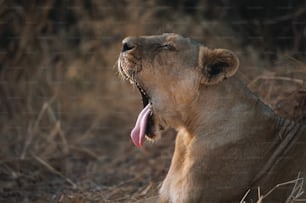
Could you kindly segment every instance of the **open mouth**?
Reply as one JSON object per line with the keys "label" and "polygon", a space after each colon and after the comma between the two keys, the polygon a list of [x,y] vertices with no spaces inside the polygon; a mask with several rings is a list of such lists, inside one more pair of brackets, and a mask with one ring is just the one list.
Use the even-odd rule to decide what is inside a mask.
{"label": "open mouth", "polygon": [[[127,71],[121,63],[121,60],[118,65],[119,71],[124,78],[129,81],[137,87],[141,95],[143,104],[143,108],[141,112],[139,114],[135,125],[132,131],[131,132],[131,138],[134,144],[138,147],[142,147],[146,137],[149,141],[153,141],[156,136],[155,137],[154,128],[154,121],[153,117],[151,97],[149,95],[145,90],[135,79],[135,71]],[[160,129],[163,129],[163,126],[159,126]]]}
{"label": "open mouth", "polygon": [[138,147],[144,146],[143,145],[145,138],[145,137],[150,140],[151,140],[155,137],[154,136],[152,132],[154,123],[153,122],[152,104],[150,100],[150,97],[144,89],[136,82],[135,83],[142,97],[143,105],[143,110],[139,113],[135,126],[131,132],[131,138],[134,144]]}

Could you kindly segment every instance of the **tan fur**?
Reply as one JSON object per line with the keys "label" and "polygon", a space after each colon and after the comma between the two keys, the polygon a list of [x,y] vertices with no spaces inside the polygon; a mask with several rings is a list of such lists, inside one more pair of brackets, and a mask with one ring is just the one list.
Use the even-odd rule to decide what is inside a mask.
{"label": "tan fur", "polygon": [[[230,51],[222,49],[210,49],[199,43],[175,34],[166,34],[157,36],[129,37],[122,42],[130,48],[122,52],[118,61],[120,73],[133,83],[137,83],[147,92],[151,99],[153,111],[154,129],[155,134],[160,134],[160,125],[165,128],[172,127],[178,131],[175,150],[169,171],[161,187],[159,202],[167,203],[184,203],[203,202],[207,203],[220,202],[239,202],[248,189],[252,190],[246,198],[246,202],[257,201],[257,188],[260,187],[263,195],[276,185],[296,178],[300,171],[305,178],[306,170],[306,130],[304,126],[279,118],[255,96],[234,76],[239,66],[239,61],[236,55]],[[285,202],[292,190],[293,184],[279,188],[268,196],[263,202]]]}

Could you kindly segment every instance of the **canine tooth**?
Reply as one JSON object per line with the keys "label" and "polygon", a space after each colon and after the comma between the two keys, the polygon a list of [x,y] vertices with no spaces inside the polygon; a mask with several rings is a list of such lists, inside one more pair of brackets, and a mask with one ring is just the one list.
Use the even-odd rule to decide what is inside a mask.
{"label": "canine tooth", "polygon": [[153,143],[155,142],[155,140],[146,135],[147,140]]}

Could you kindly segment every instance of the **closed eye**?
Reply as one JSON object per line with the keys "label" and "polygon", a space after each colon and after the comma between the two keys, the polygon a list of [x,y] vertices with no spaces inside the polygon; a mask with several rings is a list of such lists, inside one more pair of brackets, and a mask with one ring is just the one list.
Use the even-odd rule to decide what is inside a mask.
{"label": "closed eye", "polygon": [[176,51],[176,49],[173,45],[167,44],[163,44],[165,45],[161,45],[160,48],[160,49],[172,51]]}

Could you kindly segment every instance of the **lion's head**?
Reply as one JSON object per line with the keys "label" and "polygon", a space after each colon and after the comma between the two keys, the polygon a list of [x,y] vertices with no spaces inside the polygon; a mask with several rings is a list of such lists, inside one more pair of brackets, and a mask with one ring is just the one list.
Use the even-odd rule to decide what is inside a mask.
{"label": "lion's head", "polygon": [[238,58],[230,51],[223,49],[210,49],[199,43],[189,38],[186,38],[176,34],[165,34],[156,36],[129,37],[124,39],[121,53],[118,62],[118,68],[121,75],[133,84],[137,86],[142,96],[144,109],[140,112],[134,128],[131,133],[132,140],[136,146],[142,146],[146,136],[150,140],[154,139],[159,136],[164,129],[171,127],[178,129],[183,128],[191,131],[194,119],[197,116],[196,109],[192,109],[194,102],[197,102],[200,86],[205,86],[214,85],[235,74],[238,68],[239,64]]}

